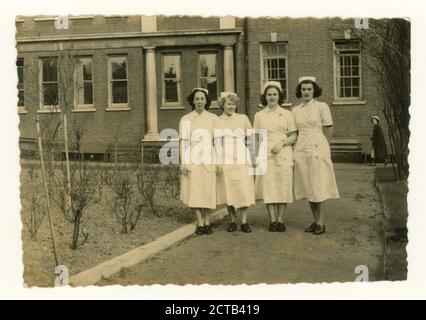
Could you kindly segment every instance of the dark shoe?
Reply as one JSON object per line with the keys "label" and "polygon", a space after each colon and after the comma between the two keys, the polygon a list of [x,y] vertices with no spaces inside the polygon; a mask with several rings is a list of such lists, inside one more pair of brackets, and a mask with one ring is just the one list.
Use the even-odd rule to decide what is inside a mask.
{"label": "dark shoe", "polygon": [[203,235],[205,232],[204,227],[202,226],[197,226],[195,233],[197,235]]}
{"label": "dark shoe", "polygon": [[269,231],[271,232],[275,232],[279,231],[277,229],[278,225],[277,222],[274,222],[270,223],[269,227]]}
{"label": "dark shoe", "polygon": [[316,235],[320,235],[326,232],[326,228],[325,225],[323,225],[317,224],[315,228],[314,233]]}
{"label": "dark shoe", "polygon": [[248,233],[252,232],[251,228],[249,227],[247,223],[243,224],[241,224],[241,231],[246,232],[244,233]]}
{"label": "dark shoe", "polygon": [[206,225],[204,228],[205,235],[206,234],[212,234],[213,232],[211,225]]}
{"label": "dark shoe", "polygon": [[227,229],[228,232],[233,232],[237,230],[237,226],[235,222],[234,222],[230,223],[230,224]]}
{"label": "dark shoe", "polygon": [[314,232],[316,227],[316,223],[314,221],[309,227],[305,229],[305,232]]}
{"label": "dark shoe", "polygon": [[284,232],[286,231],[286,227],[284,223],[280,222],[278,222],[277,225],[277,231],[280,232]]}

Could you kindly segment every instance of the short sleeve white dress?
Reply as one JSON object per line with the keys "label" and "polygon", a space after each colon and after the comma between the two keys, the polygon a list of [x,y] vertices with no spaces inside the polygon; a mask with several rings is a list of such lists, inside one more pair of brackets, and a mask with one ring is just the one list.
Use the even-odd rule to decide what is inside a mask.
{"label": "short sleeve white dress", "polygon": [[329,126],[333,125],[330,109],[326,103],[311,100],[309,103],[296,106],[292,111],[298,132],[298,138],[294,150],[295,167],[294,170],[294,190],[296,199],[307,199],[312,202],[322,202],[328,199],[339,198],[339,194],[336,182],[333,165],[331,159],[330,147],[327,139],[323,133],[323,126]]}
{"label": "short sleeve white dress", "polygon": [[291,133],[297,131],[292,113],[284,108],[278,107],[272,111],[268,106],[255,114],[254,127],[257,133],[261,129],[267,129],[267,145],[266,149],[267,155],[267,162],[266,171],[264,174],[256,175],[255,188],[256,199],[263,199],[265,204],[272,203],[289,203],[293,202],[293,171],[294,163],[292,146],[284,146],[278,154],[273,154],[271,151],[275,144],[282,142]]}

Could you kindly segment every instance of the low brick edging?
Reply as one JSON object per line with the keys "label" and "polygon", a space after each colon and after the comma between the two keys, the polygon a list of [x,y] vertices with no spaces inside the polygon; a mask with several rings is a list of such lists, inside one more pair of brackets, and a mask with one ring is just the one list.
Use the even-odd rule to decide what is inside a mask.
{"label": "low brick edging", "polygon": [[[151,257],[159,252],[168,248],[194,234],[197,225],[193,223],[184,226],[142,246],[131,250],[117,257],[111,259],[82,272],[70,277],[69,282],[70,286],[85,286],[92,285],[99,281],[103,278],[107,278],[119,272],[124,268],[129,268]],[[211,223],[222,219],[228,214],[226,208],[222,208],[211,214]]]}

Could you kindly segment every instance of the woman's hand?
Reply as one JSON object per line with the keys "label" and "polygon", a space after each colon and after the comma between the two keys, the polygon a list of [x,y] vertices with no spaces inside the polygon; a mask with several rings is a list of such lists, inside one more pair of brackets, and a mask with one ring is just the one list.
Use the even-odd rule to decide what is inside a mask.
{"label": "woman's hand", "polygon": [[181,165],[181,168],[180,169],[182,174],[187,175],[188,175],[190,171],[187,167],[186,165]]}
{"label": "woman's hand", "polygon": [[281,142],[276,144],[275,144],[271,151],[272,154],[277,154],[281,151],[283,147],[283,143]]}
{"label": "woman's hand", "polygon": [[222,166],[220,165],[216,165],[216,174],[218,175],[222,173]]}

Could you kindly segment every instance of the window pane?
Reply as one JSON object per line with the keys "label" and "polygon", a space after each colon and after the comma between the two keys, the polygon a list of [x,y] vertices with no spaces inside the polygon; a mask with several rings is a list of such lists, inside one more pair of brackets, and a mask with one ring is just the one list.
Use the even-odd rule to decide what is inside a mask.
{"label": "window pane", "polygon": [[168,79],[170,80],[165,80],[165,102],[168,103],[173,102],[177,102],[179,101],[178,94],[178,82],[174,79]]}
{"label": "window pane", "polygon": [[353,67],[352,70],[352,75],[355,76],[359,76],[359,67]]}
{"label": "window pane", "polygon": [[92,61],[88,59],[85,62],[84,60],[83,69],[83,80],[92,80]]}
{"label": "window pane", "polygon": [[353,88],[353,97],[359,97],[360,96],[360,92],[359,88]]}
{"label": "window pane", "polygon": [[25,105],[24,98],[24,92],[23,90],[19,90],[18,95],[18,106],[23,106]]}
{"label": "window pane", "polygon": [[112,84],[112,103],[127,103],[127,81],[113,81]]}
{"label": "window pane", "polygon": [[351,57],[349,56],[344,56],[344,65],[346,66],[350,66],[351,64]]}
{"label": "window pane", "polygon": [[201,77],[215,77],[216,75],[216,54],[203,54],[201,55],[200,56],[200,73]]}
{"label": "window pane", "polygon": [[357,56],[352,56],[352,65],[354,66],[358,66],[359,64],[359,57]]}
{"label": "window pane", "polygon": [[113,57],[115,58],[111,58],[111,61],[112,79],[127,79],[126,66],[126,58],[124,57]]}
{"label": "window pane", "polygon": [[345,88],[344,93],[344,97],[350,97],[351,95],[351,89],[349,88]]}
{"label": "window pane", "polygon": [[346,87],[350,87],[352,85],[352,81],[351,80],[353,79],[348,78],[350,79],[345,78],[344,81],[344,86]]}
{"label": "window pane", "polygon": [[42,60],[43,81],[57,81],[57,60],[54,58],[47,58]]}
{"label": "window pane", "polygon": [[180,85],[179,81],[180,77],[180,55],[164,55],[163,58],[163,63],[164,85],[164,103],[175,103],[180,101],[180,96],[179,98],[180,90],[179,85]]}
{"label": "window pane", "polygon": [[359,87],[359,78],[353,78],[352,81],[352,85],[355,87]]}
{"label": "window pane", "polygon": [[217,100],[218,93],[217,92],[217,83],[216,79],[208,79],[207,82],[207,88],[209,92],[209,96],[211,100]]}
{"label": "window pane", "polygon": [[90,82],[85,82],[84,85],[84,104],[93,104],[93,90],[92,83]]}
{"label": "window pane", "polygon": [[179,77],[180,65],[180,57],[178,56],[164,56],[164,77],[167,78],[177,78]]}
{"label": "window pane", "polygon": [[44,105],[57,105],[58,103],[58,84],[56,83],[47,83],[43,84],[43,97]]}
{"label": "window pane", "polygon": [[263,50],[262,51],[263,57],[266,58],[271,56],[271,45],[269,44],[263,44],[262,47]]}
{"label": "window pane", "polygon": [[18,71],[17,69],[18,75],[18,82],[23,85],[23,67],[18,67]]}

